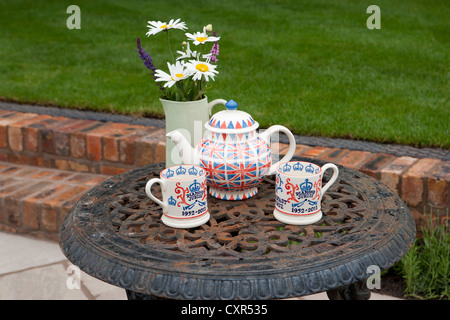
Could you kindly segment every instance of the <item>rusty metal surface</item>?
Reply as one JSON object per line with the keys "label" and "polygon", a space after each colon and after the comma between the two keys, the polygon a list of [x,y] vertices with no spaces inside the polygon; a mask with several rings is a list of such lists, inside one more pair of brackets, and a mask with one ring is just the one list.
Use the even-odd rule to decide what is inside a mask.
{"label": "rusty metal surface", "polygon": [[[307,226],[291,226],[279,222],[273,217],[274,201],[274,181],[270,178],[261,183],[257,196],[243,201],[226,201],[208,197],[208,203],[211,219],[206,225],[190,229],[176,229],[165,226],[160,220],[162,209],[146,196],[144,188],[148,179],[159,176],[164,164],[156,164],[137,169],[109,179],[84,195],[68,214],[61,230],[61,249],[71,261],[92,276],[134,292],[178,299],[263,299],[299,296],[325,291],[360,281],[368,277],[366,270],[369,265],[376,265],[383,269],[390,267],[406,253],[415,237],[415,224],[409,210],[396,194],[379,182],[359,172],[341,167],[338,181],[324,195],[322,203],[323,218],[317,223]],[[321,161],[295,157],[322,165]],[[153,190],[156,197],[161,195],[156,185]],[[330,178],[326,173],[324,181]]]}

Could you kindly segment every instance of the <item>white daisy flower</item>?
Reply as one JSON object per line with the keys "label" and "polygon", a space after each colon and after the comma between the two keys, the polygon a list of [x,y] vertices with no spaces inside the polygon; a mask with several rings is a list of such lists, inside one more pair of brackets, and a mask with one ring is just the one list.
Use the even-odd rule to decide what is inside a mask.
{"label": "white daisy flower", "polygon": [[162,31],[168,30],[171,29],[178,29],[182,30],[187,29],[185,22],[180,22],[181,18],[176,20],[172,19],[168,23],[159,21],[148,21],[148,23],[147,27],[151,29],[146,33],[147,36],[154,35]]}
{"label": "white daisy flower", "polygon": [[[176,60],[186,59],[190,59],[194,58],[196,60],[200,59],[201,53],[196,51],[191,51],[189,42],[188,44],[187,42],[186,52],[182,51],[178,51],[176,52],[180,55]],[[205,54],[202,56],[205,60],[206,59],[210,58],[211,54]]]}
{"label": "white daisy flower", "polygon": [[203,30],[203,32],[197,32],[193,34],[189,33],[185,33],[185,34],[189,39],[194,41],[194,45],[203,44],[206,42],[214,42],[220,40],[220,37],[208,36],[206,32],[206,27],[204,27]]}
{"label": "white daisy flower", "polygon": [[182,80],[186,78],[192,74],[185,66],[184,64],[179,61],[178,61],[174,64],[167,63],[169,70],[169,74],[159,69],[158,68],[155,72],[155,81],[159,82],[162,81],[166,81],[166,82],[163,87],[171,87],[178,81]]}
{"label": "white daisy flower", "polygon": [[186,52],[180,51],[178,51],[176,52],[180,55],[176,60],[184,59],[188,58],[192,58],[199,59],[200,53],[200,52],[195,51],[191,51],[190,49],[190,45],[188,42],[186,45]]}
{"label": "white daisy flower", "polygon": [[185,66],[193,76],[193,80],[198,80],[202,79],[203,76],[207,82],[208,81],[210,76],[214,81],[214,76],[218,74],[218,73],[219,72],[214,69],[218,66],[214,65],[210,64],[211,63],[195,60],[190,60],[189,62],[185,64]]}

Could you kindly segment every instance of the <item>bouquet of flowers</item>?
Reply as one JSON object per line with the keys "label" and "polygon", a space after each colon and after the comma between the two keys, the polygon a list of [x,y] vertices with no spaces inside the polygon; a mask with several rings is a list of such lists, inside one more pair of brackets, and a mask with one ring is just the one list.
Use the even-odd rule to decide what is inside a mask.
{"label": "bouquet of flowers", "polygon": [[[169,34],[172,29],[187,30],[185,22],[180,22],[180,19],[171,19],[169,23],[158,21],[149,21],[147,26],[149,30],[146,35],[151,36],[162,32],[166,34],[169,51],[174,63],[167,62],[168,72],[162,70],[155,67],[149,54],[142,48],[139,37],[137,40],[137,50],[141,59],[149,70],[156,83],[163,93],[162,99],[178,101],[192,101],[199,100],[204,98],[207,85],[210,79],[214,81],[214,77],[219,73],[216,69],[218,60],[219,50],[219,46],[218,42],[220,38],[216,34],[211,25],[205,26],[201,32],[191,33],[185,33],[187,40],[182,42],[182,51],[177,51],[178,57],[174,57],[170,43]],[[194,52],[191,48],[190,41],[195,47]]]}

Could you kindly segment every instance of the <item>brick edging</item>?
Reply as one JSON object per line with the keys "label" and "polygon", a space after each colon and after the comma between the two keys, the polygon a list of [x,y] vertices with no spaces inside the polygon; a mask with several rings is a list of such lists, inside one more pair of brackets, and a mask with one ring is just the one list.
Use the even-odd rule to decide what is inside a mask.
{"label": "brick edging", "polygon": [[163,161],[165,157],[165,129],[153,127],[120,123],[76,119],[10,111],[6,110],[0,110],[0,161],[7,161],[20,164],[74,171],[107,174],[118,174],[131,169],[148,164]]}
{"label": "brick edging", "polygon": [[83,173],[21,165],[8,162],[0,162],[0,230],[31,234],[35,236],[54,239],[58,239],[59,230],[65,216],[78,199],[91,188],[111,177],[106,175]]}

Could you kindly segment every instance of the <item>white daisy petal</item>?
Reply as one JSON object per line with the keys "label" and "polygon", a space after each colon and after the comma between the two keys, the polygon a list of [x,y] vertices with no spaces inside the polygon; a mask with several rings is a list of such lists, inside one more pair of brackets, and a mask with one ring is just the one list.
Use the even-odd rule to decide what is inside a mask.
{"label": "white daisy petal", "polygon": [[175,28],[173,29],[178,29],[182,30],[187,29],[185,22],[180,22],[181,19],[179,18],[175,20],[173,19],[171,19],[168,25],[168,29],[170,29]]}
{"label": "white daisy petal", "polygon": [[147,27],[151,28],[149,27],[158,28],[160,25],[165,24],[160,21],[148,21],[148,22],[149,25]]}
{"label": "white daisy petal", "polygon": [[171,77],[170,75],[163,71],[159,69],[158,68],[155,72],[155,81],[169,81]]}

